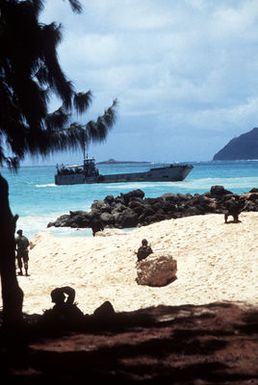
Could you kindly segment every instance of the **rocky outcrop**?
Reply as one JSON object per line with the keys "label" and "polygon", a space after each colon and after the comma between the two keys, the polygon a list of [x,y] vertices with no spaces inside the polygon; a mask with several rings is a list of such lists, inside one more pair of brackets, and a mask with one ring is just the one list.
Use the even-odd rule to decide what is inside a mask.
{"label": "rocky outcrop", "polygon": [[239,136],[229,141],[230,142],[214,155],[213,160],[245,160],[258,159],[258,128],[256,127],[250,131]]}
{"label": "rocky outcrop", "polygon": [[[105,196],[104,200],[98,200],[94,201],[89,212],[83,211],[70,211],[70,213],[61,216],[55,221],[48,224],[48,227],[53,226],[58,227],[91,228],[96,220],[100,221],[104,228],[128,228],[147,225],[164,220],[174,218],[178,218],[195,215],[200,215],[212,213],[224,213],[227,209],[230,203],[237,195],[226,189],[222,186],[212,186],[209,192],[202,194],[165,194],[156,198],[145,198],[143,190],[138,189],[115,197],[112,195]],[[249,193],[241,194],[241,199],[244,200],[244,211],[258,211],[258,189],[254,188]]]}
{"label": "rocky outcrop", "polygon": [[136,282],[140,285],[147,285],[153,287],[160,287],[165,286],[172,282],[176,279],[177,267],[177,261],[173,259],[173,257],[169,255],[163,255],[152,254],[145,259],[137,263],[137,275]]}

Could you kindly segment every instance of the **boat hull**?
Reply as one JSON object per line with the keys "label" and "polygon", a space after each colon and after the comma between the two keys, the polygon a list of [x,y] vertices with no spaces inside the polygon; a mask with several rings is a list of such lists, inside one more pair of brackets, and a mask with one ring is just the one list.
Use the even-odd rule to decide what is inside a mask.
{"label": "boat hull", "polygon": [[189,165],[172,165],[165,167],[153,168],[146,172],[116,174],[92,176],[88,177],[82,174],[71,174],[65,175],[55,174],[55,184],[58,185],[88,184],[101,183],[113,183],[136,182],[171,182],[180,181],[184,180],[191,170],[192,170],[193,166]]}

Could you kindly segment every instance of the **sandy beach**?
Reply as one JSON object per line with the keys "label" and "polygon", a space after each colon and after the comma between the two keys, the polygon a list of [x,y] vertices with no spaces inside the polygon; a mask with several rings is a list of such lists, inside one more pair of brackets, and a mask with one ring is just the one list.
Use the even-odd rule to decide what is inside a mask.
{"label": "sandy beach", "polygon": [[[30,314],[41,313],[52,306],[49,292],[56,287],[67,285],[72,286],[76,291],[76,301],[83,312],[90,314],[105,301],[109,300],[117,311],[130,311],[151,306],[160,305],[205,304],[218,301],[226,301],[243,302],[247,304],[258,304],[258,270],[257,266],[258,254],[258,241],[257,230],[258,213],[241,213],[241,223],[224,224],[223,215],[216,214],[167,220],[127,232],[116,229],[107,229],[95,237],[54,237],[47,232],[43,232],[31,239],[34,246],[30,251],[30,277],[18,277],[19,283],[25,294],[24,311]],[[159,288],[138,285],[135,280],[136,276],[136,257],[134,252],[140,245],[142,237],[148,239],[154,251],[169,253],[177,260],[178,269],[177,280],[165,287]]]}

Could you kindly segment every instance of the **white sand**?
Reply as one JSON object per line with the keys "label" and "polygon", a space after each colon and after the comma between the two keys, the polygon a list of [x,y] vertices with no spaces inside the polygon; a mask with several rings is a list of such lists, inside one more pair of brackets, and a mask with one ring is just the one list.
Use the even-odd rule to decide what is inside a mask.
{"label": "white sand", "polygon": [[[196,216],[174,220],[169,220],[136,229],[128,233],[118,230],[106,230],[98,237],[54,237],[46,232],[37,235],[33,240],[35,246],[30,252],[30,276],[17,278],[25,294],[23,310],[29,313],[41,313],[45,309],[52,307],[50,293],[53,288],[65,285],[72,286],[76,291],[76,300],[81,310],[89,315],[106,300],[110,300],[116,311],[128,311],[158,305],[203,304],[218,301],[235,301],[258,305],[258,213],[241,213],[242,223],[225,225],[223,215]],[[136,257],[134,252],[140,245],[142,238],[148,239],[154,251],[169,253],[177,260],[178,269],[177,280],[165,287],[159,288],[138,285],[135,281],[136,275]]]}

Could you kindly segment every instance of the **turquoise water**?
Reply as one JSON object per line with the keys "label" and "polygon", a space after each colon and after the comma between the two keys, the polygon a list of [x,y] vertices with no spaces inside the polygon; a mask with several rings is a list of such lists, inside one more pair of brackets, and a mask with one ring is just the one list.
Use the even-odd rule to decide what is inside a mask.
{"label": "turquoise water", "polygon": [[[10,203],[13,214],[19,214],[18,226],[23,228],[25,233],[30,237],[40,231],[44,230],[49,222],[56,219],[59,215],[67,213],[71,210],[89,210],[92,203],[95,199],[102,199],[107,195],[118,195],[140,187],[145,193],[145,197],[156,197],[166,193],[202,193],[210,190],[211,185],[222,185],[226,188],[236,193],[248,192],[252,187],[258,187],[258,161],[229,161],[225,162],[208,162],[192,163],[194,168],[185,180],[181,182],[144,182],[105,184],[62,186],[56,186],[54,182],[55,166],[29,167],[22,167],[16,175],[5,168],[1,172],[9,183],[10,195]],[[149,166],[145,164],[131,164],[129,165],[99,165],[100,173],[134,172],[147,170]],[[50,229],[59,234],[90,235],[91,231],[87,229],[79,231],[68,229]]]}

